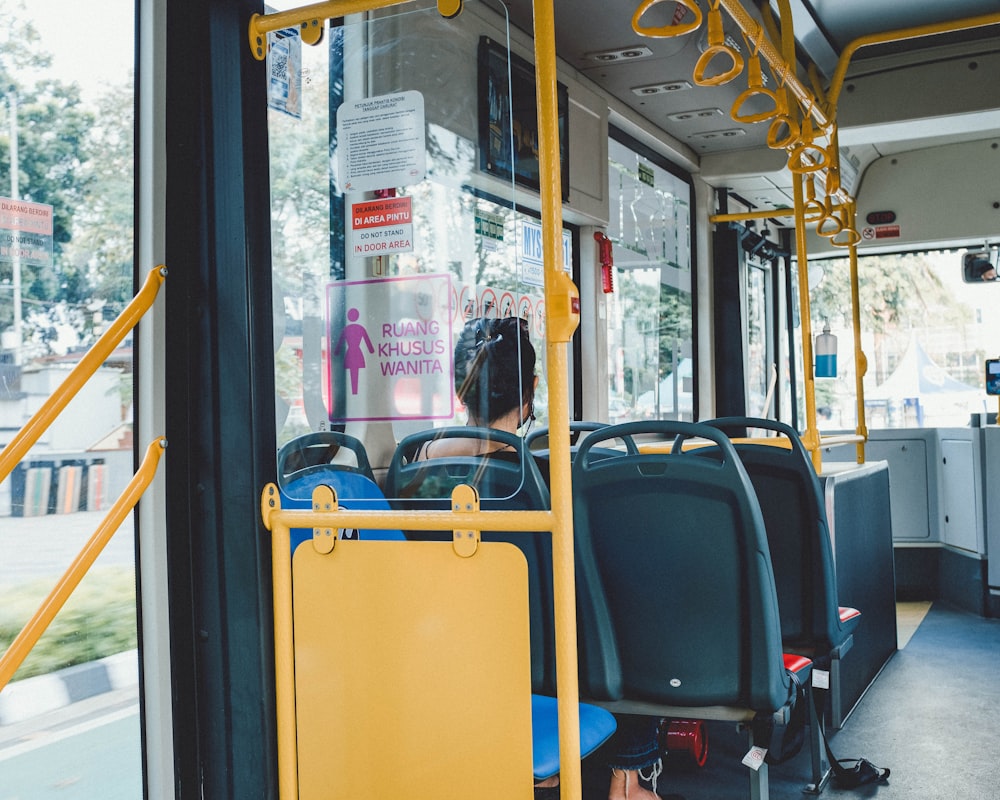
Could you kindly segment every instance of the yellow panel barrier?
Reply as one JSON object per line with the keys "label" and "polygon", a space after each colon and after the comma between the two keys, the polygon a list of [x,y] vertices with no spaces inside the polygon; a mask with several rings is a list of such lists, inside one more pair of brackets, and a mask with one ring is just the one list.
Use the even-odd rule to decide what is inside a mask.
{"label": "yellow panel barrier", "polygon": [[306,544],[297,548],[293,560],[298,792],[300,800],[351,800],[370,796],[373,775],[385,797],[477,797],[486,785],[492,797],[527,800],[532,797],[532,756],[530,662],[528,635],[527,570],[522,553],[510,543],[481,543],[472,557],[459,557],[448,542],[341,541],[325,556]]}
{"label": "yellow panel barrier", "polygon": [[[278,488],[270,483],[261,496],[262,517],[272,535],[279,788],[281,798],[363,797],[374,773],[388,796],[432,796],[446,783],[450,794],[473,796],[486,784],[500,797],[531,798],[530,665],[526,565],[520,552],[508,543],[479,543],[472,555],[459,553],[454,542],[340,541],[322,534],[345,527],[379,527],[351,520],[357,515],[415,528],[475,530],[488,518],[492,529],[512,529],[526,512],[360,512],[339,508],[333,490],[320,486],[313,494],[313,511],[281,510]],[[290,553],[291,527],[312,528],[319,537]],[[453,495],[461,508],[469,498]]]}
{"label": "yellow panel barrier", "polygon": [[4,448],[0,455],[0,481],[4,480],[81,388],[105,361],[139,320],[152,305],[167,274],[166,266],[160,265],[149,272],[143,287],[118,317],[67,376],[60,386]]}
{"label": "yellow panel barrier", "polygon": [[166,439],[159,438],[150,443],[138,471],[102,522],[35,613],[7,649],[0,661],[0,692],[4,688],[100,554],[110,539],[136,504],[153,479],[161,455],[166,446]]}

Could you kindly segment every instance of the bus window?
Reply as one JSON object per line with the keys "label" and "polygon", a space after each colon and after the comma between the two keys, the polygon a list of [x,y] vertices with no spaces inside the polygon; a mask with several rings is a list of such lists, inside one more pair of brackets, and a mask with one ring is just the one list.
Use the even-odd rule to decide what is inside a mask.
{"label": "bus window", "polygon": [[[94,7],[78,3],[0,3],[4,18],[0,50],[0,451],[72,374],[133,299],[134,275],[144,276],[156,264],[135,255],[133,196],[135,192],[135,3],[111,0],[101,7],[99,46],[83,48],[79,31],[93,29]],[[137,555],[147,564],[159,563],[153,535],[137,531],[138,510],[127,515],[0,694],[0,796],[39,797],[54,792],[80,797],[143,797],[143,745],[156,737],[141,730],[137,598],[148,612],[158,606],[156,580],[143,581],[141,599],[137,591]],[[82,551],[96,555],[94,536],[134,474],[134,357],[139,339],[130,333],[93,372],[51,426],[28,430],[31,449],[0,480],[0,651],[4,653],[38,609],[60,608],[51,593]],[[151,612],[143,635],[148,646],[159,634]]]}
{"label": "bus window", "polygon": [[747,280],[747,324],[746,328],[747,342],[747,408],[750,416],[773,417],[774,387],[777,376],[773,353],[773,341],[770,335],[773,303],[770,264],[750,259],[748,263]]}
{"label": "bus window", "polygon": [[607,234],[615,245],[615,291],[608,295],[608,389],[609,419],[612,423],[645,418],[694,419],[694,371],[691,230],[691,184],[668,170],[664,162],[622,134],[615,133],[609,143],[609,169],[611,212]]}
{"label": "bus window", "polygon": [[[951,250],[864,256],[859,259],[859,281],[862,327],[862,347],[869,363],[864,383],[867,424],[872,428],[968,426],[971,414],[990,412],[984,386],[985,360],[992,355],[1000,333],[1000,323],[992,312],[993,288],[964,282],[961,272],[954,267],[965,255]],[[819,261],[823,278],[812,290],[813,329],[820,330],[828,320],[843,349],[853,342],[850,317],[842,298],[850,296],[848,258]],[[845,355],[840,358],[837,378],[817,380],[817,408],[828,409],[830,428],[853,429],[856,417],[854,360]]]}

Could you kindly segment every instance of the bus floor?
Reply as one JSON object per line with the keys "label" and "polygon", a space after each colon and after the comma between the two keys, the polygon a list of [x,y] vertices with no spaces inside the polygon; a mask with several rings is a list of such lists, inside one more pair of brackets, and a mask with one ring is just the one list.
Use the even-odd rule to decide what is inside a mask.
{"label": "bus floor", "polygon": [[[840,759],[863,757],[878,766],[892,769],[886,784],[842,791],[829,783],[820,796],[840,800],[875,798],[882,800],[962,800],[995,797],[1000,783],[1000,760],[997,756],[997,721],[1000,717],[1000,619],[983,618],[937,602],[928,608],[913,603],[899,609],[899,650],[892,656],[840,729],[828,736],[833,753]],[[679,793],[689,800],[736,800],[749,796],[747,768],[740,763],[747,750],[747,736],[732,724],[709,722],[709,760],[700,770],[689,762],[667,759],[656,789],[661,794]],[[770,800],[791,800],[810,796],[802,793],[810,772],[807,746],[793,760],[769,768]],[[600,751],[583,762],[584,800],[606,800],[608,771],[603,765]]]}

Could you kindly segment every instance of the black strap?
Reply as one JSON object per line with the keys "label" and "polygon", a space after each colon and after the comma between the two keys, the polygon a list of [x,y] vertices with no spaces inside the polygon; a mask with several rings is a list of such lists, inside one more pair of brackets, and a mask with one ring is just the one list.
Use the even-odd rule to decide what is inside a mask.
{"label": "black strap", "polygon": [[765,759],[768,764],[775,765],[781,764],[789,760],[799,753],[805,741],[805,732],[807,713],[805,690],[800,679],[796,673],[790,670],[786,670],[790,683],[788,720],[784,727],[780,739],[774,735],[774,715],[767,715],[758,721],[762,741],[769,742]]}
{"label": "black strap", "polygon": [[839,759],[835,756],[825,735],[824,720],[826,691],[818,691],[814,685],[812,691],[816,712],[819,734],[823,742],[833,775],[833,782],[837,788],[848,789],[870,784],[886,782],[890,774],[890,769],[878,767],[866,759],[862,758]]}

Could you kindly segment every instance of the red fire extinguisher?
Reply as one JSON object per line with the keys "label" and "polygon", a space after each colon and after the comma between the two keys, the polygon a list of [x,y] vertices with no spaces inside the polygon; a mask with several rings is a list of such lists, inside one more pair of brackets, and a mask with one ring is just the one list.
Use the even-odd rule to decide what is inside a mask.
{"label": "red fire extinguisher", "polygon": [[604,293],[612,293],[614,289],[613,286],[613,278],[614,266],[611,240],[602,232],[594,232],[594,239],[598,242],[599,248],[599,256],[601,264],[601,268],[602,288]]}

